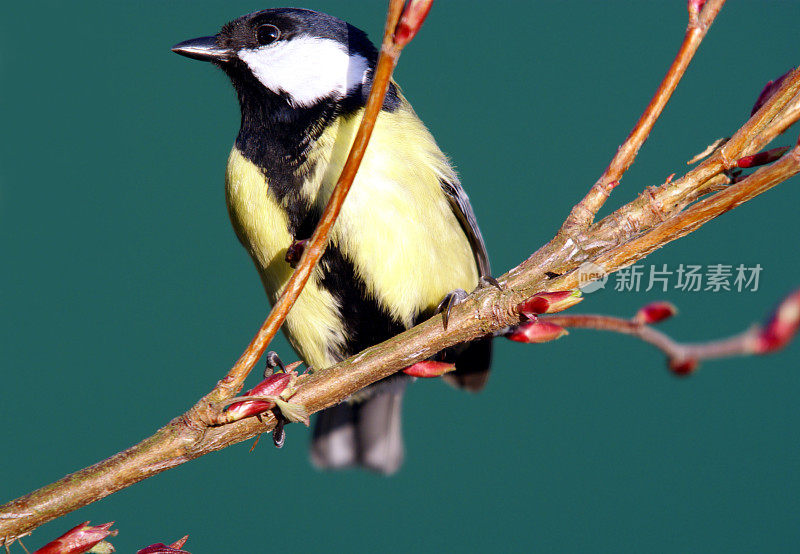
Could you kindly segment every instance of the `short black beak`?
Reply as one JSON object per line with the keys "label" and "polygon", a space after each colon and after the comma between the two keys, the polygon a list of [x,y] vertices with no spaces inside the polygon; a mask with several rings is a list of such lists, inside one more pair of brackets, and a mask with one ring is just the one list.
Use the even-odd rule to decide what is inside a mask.
{"label": "short black beak", "polygon": [[204,61],[226,61],[232,58],[233,52],[217,45],[216,36],[210,36],[208,37],[202,37],[184,41],[172,47],[172,51],[183,56],[194,59]]}

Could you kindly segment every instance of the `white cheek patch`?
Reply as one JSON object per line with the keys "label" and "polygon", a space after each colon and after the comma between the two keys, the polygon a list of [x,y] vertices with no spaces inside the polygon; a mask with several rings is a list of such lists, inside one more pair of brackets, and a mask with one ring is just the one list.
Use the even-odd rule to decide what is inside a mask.
{"label": "white cheek patch", "polygon": [[356,55],[350,56],[341,45],[332,40],[308,37],[297,37],[287,41],[282,41],[256,49],[241,50],[238,55],[248,66],[258,80],[266,87],[276,93],[285,93],[289,95],[291,103],[296,106],[310,106],[320,99],[332,96],[342,97],[350,90],[363,83],[368,66],[367,61],[364,57]]}

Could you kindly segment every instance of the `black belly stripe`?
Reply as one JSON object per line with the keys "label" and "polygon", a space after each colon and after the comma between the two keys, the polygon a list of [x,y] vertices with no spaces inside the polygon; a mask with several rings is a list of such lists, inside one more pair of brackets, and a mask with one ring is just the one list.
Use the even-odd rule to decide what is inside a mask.
{"label": "black belly stripe", "polygon": [[329,351],[333,358],[339,360],[344,359],[406,330],[406,326],[395,319],[368,294],[366,285],[356,273],[353,263],[344,256],[340,250],[333,245],[329,245],[322,257],[320,264],[322,271],[320,285],[336,299],[341,307],[341,315],[346,339],[344,351]]}
{"label": "black belly stripe", "polygon": [[[307,204],[305,210],[300,209],[296,211],[294,216],[290,215],[289,220],[290,231],[296,240],[304,240],[311,237],[321,217],[321,211],[316,207],[307,208]],[[293,213],[292,209],[287,207],[287,211]],[[300,199],[300,202],[304,203],[304,200]]]}

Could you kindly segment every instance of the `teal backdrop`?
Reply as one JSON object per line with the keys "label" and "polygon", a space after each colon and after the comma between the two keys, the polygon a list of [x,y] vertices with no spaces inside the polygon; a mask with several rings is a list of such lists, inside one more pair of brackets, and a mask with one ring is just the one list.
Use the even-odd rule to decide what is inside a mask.
{"label": "teal backdrop", "polygon": [[[234,361],[267,313],[268,305],[254,269],[230,229],[223,197],[223,167],[240,122],[235,96],[222,72],[170,53],[175,42],[215,32],[228,19],[266,6],[248,0],[178,2],[14,2],[0,21],[2,149],[0,155],[0,326],[2,370],[0,500],[9,500],[128,447],[192,405]],[[281,452],[263,440],[251,454],[243,443],[169,471],[49,524],[24,541],[34,549],[80,521],[116,521],[119,553],[189,534],[190,552],[492,552],[787,552],[800,543],[799,344],[772,356],[708,362],[690,379],[675,379],[665,369],[663,355],[629,337],[578,331],[555,343],[536,346],[497,340],[493,377],[484,393],[468,396],[437,381],[415,383],[405,402],[406,465],[391,479],[362,473],[320,474],[307,463],[308,430],[292,425]],[[573,204],[598,177],[646,104],[680,44],[686,21],[685,2],[482,2],[439,0],[419,36],[402,57],[396,76],[416,109],[460,171],[488,244],[496,276],[514,266],[550,238]],[[609,202],[615,207],[686,167],[686,159],[744,122],[763,84],[800,62],[797,33],[800,3],[739,1],[725,7],[640,157]],[[662,327],[677,338],[690,341],[726,336],[762,319],[780,297],[800,284],[796,178],[647,258],[645,267],[718,264],[762,266],[758,291],[702,292],[668,291],[614,292],[615,278],[575,310],[627,315],[651,300],[669,298],[682,312]],[[339,16],[380,37],[385,1],[307,0],[306,6]],[[282,337],[274,346],[288,360],[294,356]],[[793,144],[800,130],[791,130],[779,143]]]}

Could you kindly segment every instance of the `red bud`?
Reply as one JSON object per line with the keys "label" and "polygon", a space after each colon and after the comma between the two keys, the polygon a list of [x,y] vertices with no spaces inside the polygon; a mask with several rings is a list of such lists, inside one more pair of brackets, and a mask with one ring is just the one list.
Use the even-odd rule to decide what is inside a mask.
{"label": "red bud", "polygon": [[736,163],[739,168],[750,168],[765,165],[778,159],[784,155],[791,147],[779,147],[776,148],[760,152],[753,155],[742,157]]}
{"label": "red bud", "polygon": [[178,548],[178,549],[183,547],[187,541],[190,535],[186,535],[174,542],[170,545],[169,546],[173,548]]}
{"label": "red bud", "polygon": [[773,352],[783,348],[790,342],[800,327],[800,289],[791,294],[782,301],[756,337],[755,352],[762,354]]}
{"label": "red bud", "polygon": [[[245,392],[242,396],[279,396],[291,383],[297,376],[292,372],[285,373],[276,373],[266,378],[253,388]],[[230,405],[226,410],[228,421],[237,421],[244,418],[260,414],[272,409],[276,406],[275,402],[264,400],[250,400],[246,401],[240,401]]]}
{"label": "red bud", "polygon": [[568,333],[563,327],[546,321],[538,320],[534,320],[517,325],[510,333],[506,335],[509,339],[517,342],[530,343],[542,343],[552,341],[560,338]]}
{"label": "red bud", "polygon": [[89,526],[87,521],[71,529],[59,537],[34,552],[33,554],[80,554],[89,550],[108,536],[116,536],[117,532],[109,529],[114,524],[111,522],[96,526]]}
{"label": "red bud", "polygon": [[694,372],[698,366],[698,360],[691,358],[684,359],[669,359],[669,368],[672,372],[674,374],[678,376],[687,376]]}
{"label": "red bud", "polygon": [[584,300],[579,290],[569,290],[567,291],[543,292],[535,295],[517,306],[517,310],[525,316],[532,319],[535,315],[542,314],[559,312],[567,309]]}
{"label": "red bud", "polygon": [[633,319],[634,322],[640,324],[652,324],[660,322],[677,314],[677,309],[672,303],[664,301],[657,301],[648,304],[638,310]]}
{"label": "red bud", "polygon": [[411,41],[420,29],[432,6],[433,0],[410,0],[403,12],[394,33],[394,41],[396,45],[402,48]]}
{"label": "red bud", "polygon": [[171,546],[164,545],[163,543],[155,543],[157,544],[150,545],[144,548],[137,551],[137,554],[191,554],[186,551],[179,549],[174,548]]}
{"label": "red bud", "polygon": [[454,364],[429,360],[416,363],[402,371],[406,374],[414,377],[425,378],[432,378],[439,377],[444,374],[456,369]]}
{"label": "red bud", "polygon": [[705,5],[706,0],[688,0],[688,10],[690,14],[698,14],[702,10],[704,3]]}
{"label": "red bud", "polygon": [[758,97],[751,111],[751,116],[755,114],[774,94],[778,90],[785,79],[794,70],[790,70],[778,78],[767,83]]}
{"label": "red bud", "polygon": [[296,391],[295,386],[298,376],[294,370],[301,362],[297,362],[287,366],[285,372],[276,373],[266,378],[252,389],[246,392],[243,396],[253,396],[264,397],[264,399],[250,400],[239,399],[231,404],[225,412],[222,422],[231,423],[250,416],[255,416],[277,407],[285,419],[294,422],[301,422],[307,426],[310,424],[308,411],[304,405],[286,400]]}
{"label": "red bud", "polygon": [[167,546],[162,543],[157,543],[149,546],[137,551],[137,554],[191,554],[186,551],[181,549],[188,539],[188,534],[182,538]]}

